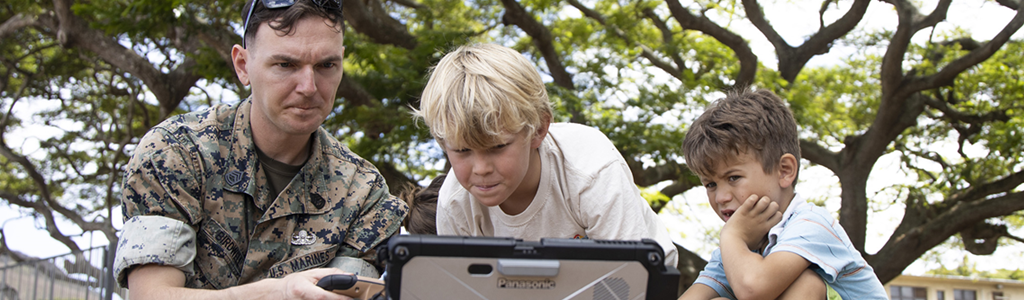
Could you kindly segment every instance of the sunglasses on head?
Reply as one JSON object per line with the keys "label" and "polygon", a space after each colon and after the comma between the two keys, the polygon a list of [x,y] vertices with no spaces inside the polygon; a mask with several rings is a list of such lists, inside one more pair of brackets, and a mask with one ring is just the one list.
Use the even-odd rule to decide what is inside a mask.
{"label": "sunglasses on head", "polygon": [[[242,45],[243,49],[246,48],[246,37],[249,25],[249,21],[251,17],[255,7],[258,3],[258,1],[262,1],[265,7],[269,9],[287,8],[295,4],[297,0],[254,0],[249,9],[244,21],[243,28],[243,36]],[[311,0],[316,6],[328,10],[340,10],[342,6],[341,0]]]}

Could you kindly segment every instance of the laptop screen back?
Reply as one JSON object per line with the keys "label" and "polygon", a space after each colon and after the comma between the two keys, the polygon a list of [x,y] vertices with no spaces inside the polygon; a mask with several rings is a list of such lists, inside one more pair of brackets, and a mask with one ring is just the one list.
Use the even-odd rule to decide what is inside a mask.
{"label": "laptop screen back", "polygon": [[543,239],[539,241],[526,241],[510,238],[439,236],[419,235],[400,235],[392,238],[382,258],[386,261],[387,271],[385,277],[388,298],[393,299],[675,299],[678,290],[679,272],[675,269],[664,266],[664,253],[654,240],[630,241],[616,241],[561,239]]}

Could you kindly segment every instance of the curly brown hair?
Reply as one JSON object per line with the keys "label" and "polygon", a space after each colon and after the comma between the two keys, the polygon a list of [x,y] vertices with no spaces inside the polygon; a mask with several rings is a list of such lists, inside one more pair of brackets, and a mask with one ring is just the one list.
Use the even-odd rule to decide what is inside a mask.
{"label": "curly brown hair", "polygon": [[706,111],[691,124],[683,141],[682,149],[687,166],[700,177],[712,176],[717,163],[731,160],[748,150],[758,160],[766,173],[774,171],[783,155],[788,153],[796,157],[798,170],[801,155],[797,124],[785,101],[769,90],[750,91],[746,89],[739,89],[728,93],[726,97],[715,101],[707,107]]}

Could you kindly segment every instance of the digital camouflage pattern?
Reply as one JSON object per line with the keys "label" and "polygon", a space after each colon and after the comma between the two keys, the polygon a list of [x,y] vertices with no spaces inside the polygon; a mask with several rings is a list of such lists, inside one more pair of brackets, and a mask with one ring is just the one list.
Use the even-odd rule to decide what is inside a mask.
{"label": "digital camouflage pattern", "polygon": [[147,230],[143,233],[125,234],[118,244],[116,275],[119,283],[127,288],[126,276],[132,266],[150,263],[166,264],[177,245],[194,246],[195,259],[186,274],[186,287],[220,289],[326,265],[336,257],[358,257],[376,266],[375,246],[397,231],[408,209],[404,202],[390,194],[383,178],[372,164],[354,154],[321,128],[313,136],[312,154],[300,172],[278,196],[270,195],[266,177],[257,158],[248,116],[251,101],[244,100],[236,106],[219,105],[208,110],[175,116],[155,127],[141,140],[126,170],[122,199],[125,221],[137,216],[160,216],[182,222],[195,231],[195,243],[169,244],[164,241],[177,235],[165,226],[126,226],[124,230]]}

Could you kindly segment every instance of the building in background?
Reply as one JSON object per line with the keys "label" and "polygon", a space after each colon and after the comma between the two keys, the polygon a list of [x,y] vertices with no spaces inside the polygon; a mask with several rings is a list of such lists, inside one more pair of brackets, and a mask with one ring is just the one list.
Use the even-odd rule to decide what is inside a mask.
{"label": "building in background", "polygon": [[885,284],[891,300],[1024,300],[1024,281],[1001,279],[975,278],[959,276],[921,276],[902,275]]}

